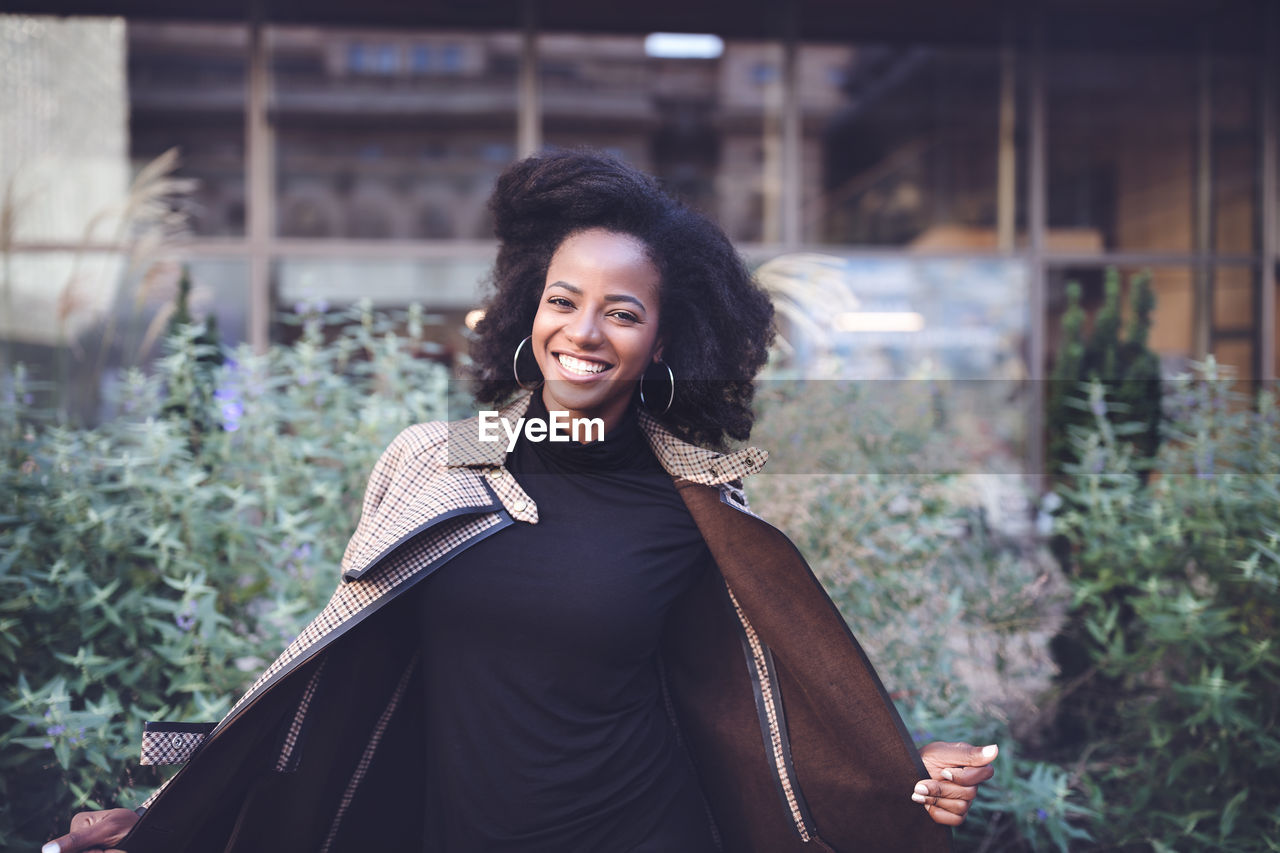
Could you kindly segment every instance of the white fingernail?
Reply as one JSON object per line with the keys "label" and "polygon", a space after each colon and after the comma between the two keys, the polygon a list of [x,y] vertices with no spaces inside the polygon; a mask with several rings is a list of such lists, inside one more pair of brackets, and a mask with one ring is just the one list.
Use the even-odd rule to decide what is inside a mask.
{"label": "white fingernail", "polygon": [[918,793],[913,793],[912,800],[917,803],[924,803],[926,800],[925,796]]}
{"label": "white fingernail", "polygon": [[924,782],[918,782],[914,789],[915,793],[923,795],[927,795],[929,791],[928,787],[926,786]]}
{"label": "white fingernail", "polygon": [[940,774],[942,778],[948,781],[953,781],[953,777],[952,772],[948,769],[943,769]]}
{"label": "white fingernail", "polygon": [[41,847],[41,853],[61,853],[60,845],[55,841],[50,841]]}
{"label": "white fingernail", "polygon": [[991,758],[996,756],[998,752],[998,746],[994,744],[983,747],[982,754],[984,758]]}

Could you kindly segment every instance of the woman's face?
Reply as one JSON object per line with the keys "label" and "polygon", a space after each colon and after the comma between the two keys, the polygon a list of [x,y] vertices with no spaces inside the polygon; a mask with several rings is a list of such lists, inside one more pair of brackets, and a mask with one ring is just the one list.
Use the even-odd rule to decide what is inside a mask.
{"label": "woman's face", "polygon": [[660,359],[662,346],[659,334],[659,272],[647,258],[644,244],[633,237],[595,228],[566,237],[551,259],[532,331],[531,346],[545,381],[541,391],[547,410],[567,410],[572,418],[602,418],[608,433],[624,416],[637,382],[649,364]]}

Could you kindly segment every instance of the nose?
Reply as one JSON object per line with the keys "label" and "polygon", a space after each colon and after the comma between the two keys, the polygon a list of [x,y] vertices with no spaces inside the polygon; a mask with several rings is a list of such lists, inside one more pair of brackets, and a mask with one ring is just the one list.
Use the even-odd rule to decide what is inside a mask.
{"label": "nose", "polygon": [[579,311],[565,328],[565,334],[574,345],[583,348],[591,348],[599,345],[603,338],[603,334],[600,323],[600,319],[593,311]]}

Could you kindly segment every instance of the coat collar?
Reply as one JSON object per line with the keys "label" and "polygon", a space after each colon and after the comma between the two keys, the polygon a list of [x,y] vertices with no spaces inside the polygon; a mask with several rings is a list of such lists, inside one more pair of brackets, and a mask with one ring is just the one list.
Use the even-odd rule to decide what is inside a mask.
{"label": "coat collar", "polygon": [[[716,486],[738,480],[761,469],[769,456],[763,449],[750,447],[727,453],[721,453],[696,446],[678,438],[643,409],[639,414],[639,423],[658,461],[671,476],[704,485]],[[479,417],[474,417],[450,423],[446,467],[498,468],[503,467],[507,451],[505,441],[481,441],[479,437]],[[526,393],[499,410],[499,417],[513,423],[525,415],[532,396]]]}

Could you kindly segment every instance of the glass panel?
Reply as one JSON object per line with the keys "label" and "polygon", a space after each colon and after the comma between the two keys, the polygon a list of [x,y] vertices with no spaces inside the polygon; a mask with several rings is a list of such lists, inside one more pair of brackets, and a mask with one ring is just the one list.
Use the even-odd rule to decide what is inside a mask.
{"label": "glass panel", "polygon": [[88,329],[101,322],[116,302],[123,265],[121,257],[115,253],[66,251],[62,252],[17,252],[6,257],[5,286],[0,293],[0,340],[23,342],[41,347],[56,348],[74,342]]}
{"label": "glass panel", "polygon": [[722,137],[720,160],[715,180],[717,199],[715,210],[718,220],[732,239],[747,242],[775,242],[781,240],[781,162],[782,48],[779,42],[731,41],[726,44],[718,75]]}
{"label": "glass panel", "polygon": [[[122,281],[111,313],[104,322],[88,330],[84,337],[83,350],[90,355],[102,353],[98,370],[90,363],[87,373],[100,375],[96,392],[100,417],[112,414],[117,403],[119,384],[127,368],[148,365],[163,353],[162,340],[176,306],[181,278],[185,271],[191,281],[187,307],[194,320],[214,320],[220,343],[232,348],[247,339],[249,294],[247,261],[237,258],[196,258],[179,261],[161,261],[154,263],[142,274]],[[80,371],[76,369],[74,381],[81,382]]]}
{"label": "glass panel", "polygon": [[[479,253],[473,256],[420,260],[390,259],[282,259],[275,267],[276,311],[297,314],[309,310],[330,310],[351,305],[362,299],[369,299],[375,309],[385,310],[420,305],[431,315],[423,334],[432,345],[429,349],[443,360],[452,362],[469,350],[463,323],[468,312],[479,308],[482,300],[482,284],[490,273],[493,262],[492,253]],[[297,326],[275,323],[272,332],[273,340],[289,341],[297,334]]]}
{"label": "glass panel", "polygon": [[233,347],[250,339],[248,319],[250,298],[248,262],[238,258],[194,258],[185,262],[190,274],[192,286],[190,301],[193,315],[199,318],[213,316],[216,320],[220,340],[226,346]]}
{"label": "glass panel", "polygon": [[[73,253],[23,252],[6,257],[8,286],[0,297],[0,370],[6,378],[14,365],[23,364],[31,381],[25,404],[38,408],[56,410],[76,423],[94,422],[98,414],[104,357],[97,343],[73,351],[72,342],[79,343],[87,331],[100,326],[115,299],[116,284],[121,266],[118,255],[99,253],[81,255],[78,260]],[[82,279],[102,286],[76,287],[77,269]]]}
{"label": "glass panel", "polygon": [[541,100],[544,119],[544,144],[549,147],[592,147],[609,151],[657,177],[667,189],[717,220],[733,240],[749,242],[778,239],[765,221],[776,206],[777,190],[765,187],[764,162],[778,154],[765,142],[765,92],[777,84],[781,48],[775,43],[728,41],[720,57],[648,57],[642,36],[588,36],[552,33],[539,37]]}
{"label": "glass panel", "polygon": [[517,34],[326,29],[276,26],[269,31],[273,74],[273,117],[277,138],[277,234],[286,237],[387,239],[489,239],[493,234],[485,204],[496,176],[515,157],[516,91],[520,41]]}
{"label": "glass panel", "polygon": [[1213,273],[1213,293],[1214,297],[1213,324],[1215,331],[1252,331],[1255,323],[1256,309],[1254,293],[1256,273],[1252,267],[1217,267]]}
{"label": "glass panel", "polygon": [[1000,82],[1000,63],[997,51],[963,51],[916,47],[860,45],[851,47],[805,46],[800,51],[799,80],[804,118],[804,239],[813,242],[901,246],[934,249],[996,249]]}
{"label": "glass panel", "polygon": [[1215,359],[1220,365],[1224,365],[1233,369],[1235,378],[1241,380],[1250,380],[1254,378],[1253,341],[1248,338],[1228,338],[1216,340],[1213,345],[1212,349]]}
{"label": "glass panel", "polygon": [[[939,457],[914,461],[955,470],[974,463],[997,466],[978,470],[1015,471],[1022,464],[1033,394],[1027,379],[1028,281],[1025,263],[1014,260],[946,260],[904,257],[841,257],[833,254],[797,253],[772,258],[755,271],[773,297],[778,315],[778,340],[759,397],[766,411],[775,399],[793,399],[812,391],[816,405],[826,406],[829,398],[856,400],[877,418],[859,427],[864,439],[905,416],[916,428],[923,422],[977,439],[949,449]],[[796,436],[768,432],[789,422],[785,417],[752,439],[769,448],[774,473],[832,473],[813,453],[811,443],[797,443]],[[791,427],[810,428],[791,419]]]}
{"label": "glass panel", "polygon": [[1213,162],[1213,251],[1220,253],[1256,251],[1258,175],[1258,149],[1259,133],[1257,84],[1260,72],[1258,60],[1252,57],[1216,56],[1212,64]]}
{"label": "glass panel", "polygon": [[128,104],[124,73],[125,31],[120,19],[39,17],[0,15],[0,76],[4,92],[0,100],[0,219],[12,221],[12,238],[19,242],[107,242],[116,239],[128,186],[127,131]]}
{"label": "glass panel", "polygon": [[[1120,301],[1126,334],[1129,317],[1130,288],[1135,274],[1149,274],[1156,301],[1147,345],[1160,357],[1164,375],[1171,375],[1187,370],[1193,353],[1194,280],[1192,268],[1164,266],[1160,267],[1119,267],[1121,286]],[[1046,368],[1050,370],[1062,345],[1061,326],[1063,314],[1067,308],[1066,285],[1073,281],[1079,283],[1082,291],[1081,303],[1087,314],[1086,331],[1092,326],[1093,319],[1105,300],[1105,269],[1094,267],[1052,268],[1048,271],[1047,342],[1048,361]]]}
{"label": "glass panel", "polygon": [[[995,248],[999,66],[997,53],[885,47],[805,44],[798,48],[796,72],[801,118],[801,241],[808,243],[919,245],[935,248]],[[658,176],[667,187],[716,218],[734,241],[770,243],[782,240],[783,112],[782,49],[779,41],[727,41],[720,58],[646,58],[642,38],[545,35],[539,41],[546,144],[563,147],[586,145],[610,150]]]}
{"label": "glass panel", "polygon": [[1029,374],[1025,363],[1028,328],[1028,282],[1024,263],[1010,260],[935,260],[915,258],[855,257],[807,253],[782,255],[763,264],[755,272],[774,298],[779,318],[780,351],[785,354],[775,367],[779,375],[839,379],[1023,379]]}
{"label": "glass panel", "polygon": [[245,167],[245,119],[248,36],[246,25],[132,22],[128,26],[128,47],[130,159],[135,173],[168,149],[177,147],[181,161],[175,176],[194,179],[196,185],[185,205],[193,232],[202,236],[241,236],[245,234],[246,208]]}
{"label": "glass panel", "polygon": [[[131,367],[145,367],[161,354],[160,344],[174,309],[183,265],[172,261],[153,262],[141,271],[128,267],[123,257],[114,253],[22,252],[9,258],[11,287],[0,315],[0,361],[6,366],[20,360],[30,365],[34,377],[54,383],[44,404],[59,408],[75,422],[92,422],[112,415],[122,374]],[[221,341],[231,347],[247,338],[248,280],[246,261],[220,258],[186,261],[192,284],[188,308],[195,318],[216,317]]]}
{"label": "glass panel", "polygon": [[1061,232],[1061,239],[1071,238],[1075,249],[1163,250],[1191,251],[1193,247],[1193,208],[1196,99],[1195,62],[1185,55],[1169,56],[1092,53],[1051,54],[1047,59],[1048,221],[1051,232]]}

